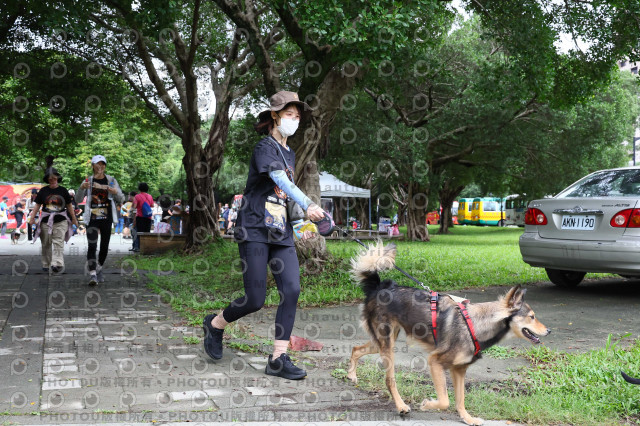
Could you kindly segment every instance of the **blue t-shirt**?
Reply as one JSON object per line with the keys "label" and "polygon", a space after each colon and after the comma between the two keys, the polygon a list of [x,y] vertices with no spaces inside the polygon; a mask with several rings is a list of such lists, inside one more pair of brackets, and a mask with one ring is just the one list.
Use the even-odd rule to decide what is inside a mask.
{"label": "blue t-shirt", "polygon": [[292,181],[294,179],[295,155],[293,149],[280,148],[289,166],[287,170],[275,140],[270,135],[260,140],[255,147],[251,158],[248,177],[241,204],[239,208],[234,235],[237,242],[247,241],[269,243],[289,246],[293,246],[293,230],[287,219],[286,206],[286,194],[274,182],[269,176],[269,172],[273,170],[284,170]]}

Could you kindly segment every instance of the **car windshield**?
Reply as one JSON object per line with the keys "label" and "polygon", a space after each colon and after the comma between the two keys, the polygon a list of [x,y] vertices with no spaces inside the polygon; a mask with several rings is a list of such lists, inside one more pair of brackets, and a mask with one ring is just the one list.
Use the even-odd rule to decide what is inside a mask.
{"label": "car windshield", "polygon": [[583,198],[606,197],[636,197],[640,196],[640,169],[626,169],[624,170],[608,170],[595,173],[584,178],[558,194],[556,198]]}

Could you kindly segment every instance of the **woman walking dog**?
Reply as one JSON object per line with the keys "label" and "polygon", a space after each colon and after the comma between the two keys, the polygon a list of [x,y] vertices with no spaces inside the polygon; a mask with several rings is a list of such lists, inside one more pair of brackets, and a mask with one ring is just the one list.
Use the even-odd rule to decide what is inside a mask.
{"label": "woman walking dog", "polygon": [[[220,315],[212,314],[205,317],[202,325],[205,332],[204,347],[207,354],[214,359],[222,358],[222,336],[226,325],[262,308],[266,297],[267,265],[271,268],[281,298],[275,320],[274,352],[269,357],[265,373],[289,379],[303,379],[307,373],[294,365],[286,352],[293,327],[300,288],[299,265],[293,240],[293,231],[287,217],[286,200],[288,196],[299,204],[311,220],[321,220],[324,216],[323,210],[297,188],[293,182],[295,162],[295,153],[287,145],[287,138],[296,132],[302,114],[309,110],[309,106],[299,100],[297,93],[282,91],[270,97],[270,109],[259,113],[259,122],[254,126],[258,134],[265,136],[255,147],[251,158],[249,172],[241,206],[238,213],[234,236],[238,244],[243,267],[244,296],[232,302]],[[303,239],[312,235],[306,232]]]}

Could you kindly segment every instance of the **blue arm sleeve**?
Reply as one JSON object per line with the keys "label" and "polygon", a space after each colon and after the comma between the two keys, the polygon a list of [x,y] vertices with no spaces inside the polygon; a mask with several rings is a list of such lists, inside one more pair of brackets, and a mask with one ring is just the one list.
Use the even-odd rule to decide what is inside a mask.
{"label": "blue arm sleeve", "polygon": [[288,178],[283,170],[274,170],[269,172],[269,175],[271,178],[278,186],[282,190],[297,203],[301,206],[305,212],[309,206],[313,201],[308,197],[292,182]]}

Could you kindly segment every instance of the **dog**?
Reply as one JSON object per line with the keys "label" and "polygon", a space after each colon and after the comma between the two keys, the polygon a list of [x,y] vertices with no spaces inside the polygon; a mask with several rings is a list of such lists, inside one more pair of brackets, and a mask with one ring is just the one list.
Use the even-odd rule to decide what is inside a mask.
{"label": "dog", "polygon": [[77,235],[86,235],[86,227],[83,225],[79,225],[77,229]]}
{"label": "dog", "polygon": [[[404,415],[410,413],[410,408],[399,395],[395,381],[394,350],[395,342],[400,331],[404,330],[408,337],[420,343],[429,353],[428,362],[438,400],[424,400],[419,408],[424,411],[431,409],[447,410],[449,403],[444,370],[450,371],[455,393],[455,406],[463,421],[470,425],[483,424],[483,419],[472,417],[465,409],[464,398],[466,369],[480,357],[479,350],[489,348],[508,335],[513,335],[540,344],[539,336],[547,336],[551,331],[538,320],[529,305],[524,302],[526,290],[518,286],[511,289],[497,301],[465,305],[473,326],[471,328],[461,313],[461,307],[450,296],[440,295],[436,307],[436,338],[434,337],[431,313],[431,294],[426,290],[398,285],[394,280],[381,281],[378,272],[395,267],[396,246],[392,244],[385,247],[379,242],[352,260],[352,274],[365,293],[365,300],[362,306],[362,325],[372,339],[367,343],[353,348],[347,376],[353,383],[357,383],[356,369],[358,360],[365,355],[379,353],[386,368],[386,384],[399,414]],[[471,329],[475,330],[475,338],[470,334]]]}
{"label": "dog", "polygon": [[18,230],[14,230],[11,234],[11,243],[15,245],[15,244],[19,244],[20,235],[21,235],[20,231]]}
{"label": "dog", "polygon": [[622,371],[621,370],[621,374],[625,381],[626,381],[629,383],[637,385],[640,384],[640,379],[631,377]]}

